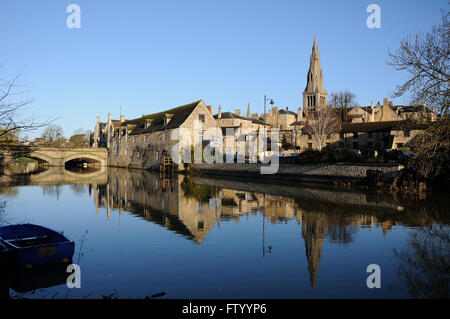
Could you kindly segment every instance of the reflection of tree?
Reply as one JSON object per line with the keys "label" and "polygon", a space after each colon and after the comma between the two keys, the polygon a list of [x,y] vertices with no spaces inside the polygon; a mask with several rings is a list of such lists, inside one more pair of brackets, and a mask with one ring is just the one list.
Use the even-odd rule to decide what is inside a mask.
{"label": "reflection of tree", "polygon": [[2,225],[6,224],[6,220],[5,215],[6,217],[6,211],[5,209],[6,205],[6,201],[1,200],[0,203],[0,225]]}
{"label": "reflection of tree", "polygon": [[200,202],[206,202],[213,196],[211,195],[217,192],[216,188],[209,186],[194,184],[190,179],[186,178],[185,178],[181,184],[184,194],[185,197],[190,198],[194,198],[198,200]]}
{"label": "reflection of tree", "polygon": [[81,196],[86,193],[86,186],[88,185],[80,184],[71,184],[70,187],[74,194],[78,196]]}
{"label": "reflection of tree", "polygon": [[434,224],[417,230],[411,233],[408,243],[408,248],[400,251],[395,250],[395,255],[400,261],[398,272],[401,278],[405,284],[408,294],[415,298],[449,298],[450,270],[450,227]]}
{"label": "reflection of tree", "polygon": [[355,226],[350,224],[346,217],[341,215],[332,215],[327,219],[329,219],[327,227],[327,234],[332,242],[343,244],[348,244],[354,241],[353,235],[357,232]]}
{"label": "reflection of tree", "polygon": [[62,192],[62,186],[60,185],[44,185],[46,186],[42,186],[43,195],[45,196],[56,197],[58,200]]}
{"label": "reflection of tree", "polygon": [[11,197],[15,197],[19,194],[19,190],[17,187],[9,186],[0,186],[0,193],[2,196]]}

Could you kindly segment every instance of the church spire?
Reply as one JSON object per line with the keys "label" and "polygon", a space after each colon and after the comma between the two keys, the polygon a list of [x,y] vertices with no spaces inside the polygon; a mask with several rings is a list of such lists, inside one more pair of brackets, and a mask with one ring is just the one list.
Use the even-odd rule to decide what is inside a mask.
{"label": "church spire", "polygon": [[248,102],[247,115],[248,119],[249,118],[251,117],[250,108],[250,102]]}
{"label": "church spire", "polygon": [[327,98],[328,96],[324,86],[323,74],[320,62],[320,57],[317,42],[316,36],[314,36],[314,41],[310,58],[310,64],[309,69],[307,75],[307,82],[306,87],[303,93],[303,106],[311,110],[315,110],[319,106],[327,105]]}

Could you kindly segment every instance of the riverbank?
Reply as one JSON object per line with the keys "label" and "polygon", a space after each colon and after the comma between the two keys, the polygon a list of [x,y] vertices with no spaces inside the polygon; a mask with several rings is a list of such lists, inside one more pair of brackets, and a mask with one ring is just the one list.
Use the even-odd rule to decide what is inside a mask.
{"label": "riverbank", "polygon": [[311,182],[322,183],[335,185],[343,183],[353,185],[380,186],[386,184],[392,184],[395,178],[404,169],[403,165],[391,164],[339,164],[279,164],[278,171],[274,174],[261,174],[261,167],[267,167],[267,164],[245,163],[232,163],[214,164],[198,163],[191,165],[190,172],[195,175],[214,175],[256,179],[273,180]]}

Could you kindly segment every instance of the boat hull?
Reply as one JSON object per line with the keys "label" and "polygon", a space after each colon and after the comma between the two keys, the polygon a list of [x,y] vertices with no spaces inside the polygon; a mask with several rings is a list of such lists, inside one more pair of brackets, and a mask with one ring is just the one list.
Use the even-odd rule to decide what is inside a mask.
{"label": "boat hull", "polygon": [[65,263],[71,263],[74,252],[75,244],[59,233],[47,228],[41,226],[28,224],[22,225],[13,225],[0,228],[0,237],[3,244],[8,250],[12,267],[22,269],[32,268],[50,264]]}

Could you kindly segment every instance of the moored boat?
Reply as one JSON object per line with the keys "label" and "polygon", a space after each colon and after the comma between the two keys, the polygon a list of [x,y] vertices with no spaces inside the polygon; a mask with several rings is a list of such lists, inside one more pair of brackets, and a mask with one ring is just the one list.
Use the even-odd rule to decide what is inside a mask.
{"label": "moored boat", "polygon": [[0,242],[7,249],[10,254],[12,263],[20,269],[24,269],[58,263],[71,263],[74,252],[74,242],[69,240],[62,234],[42,226],[30,224],[20,224],[16,225],[5,226],[0,228]]}

